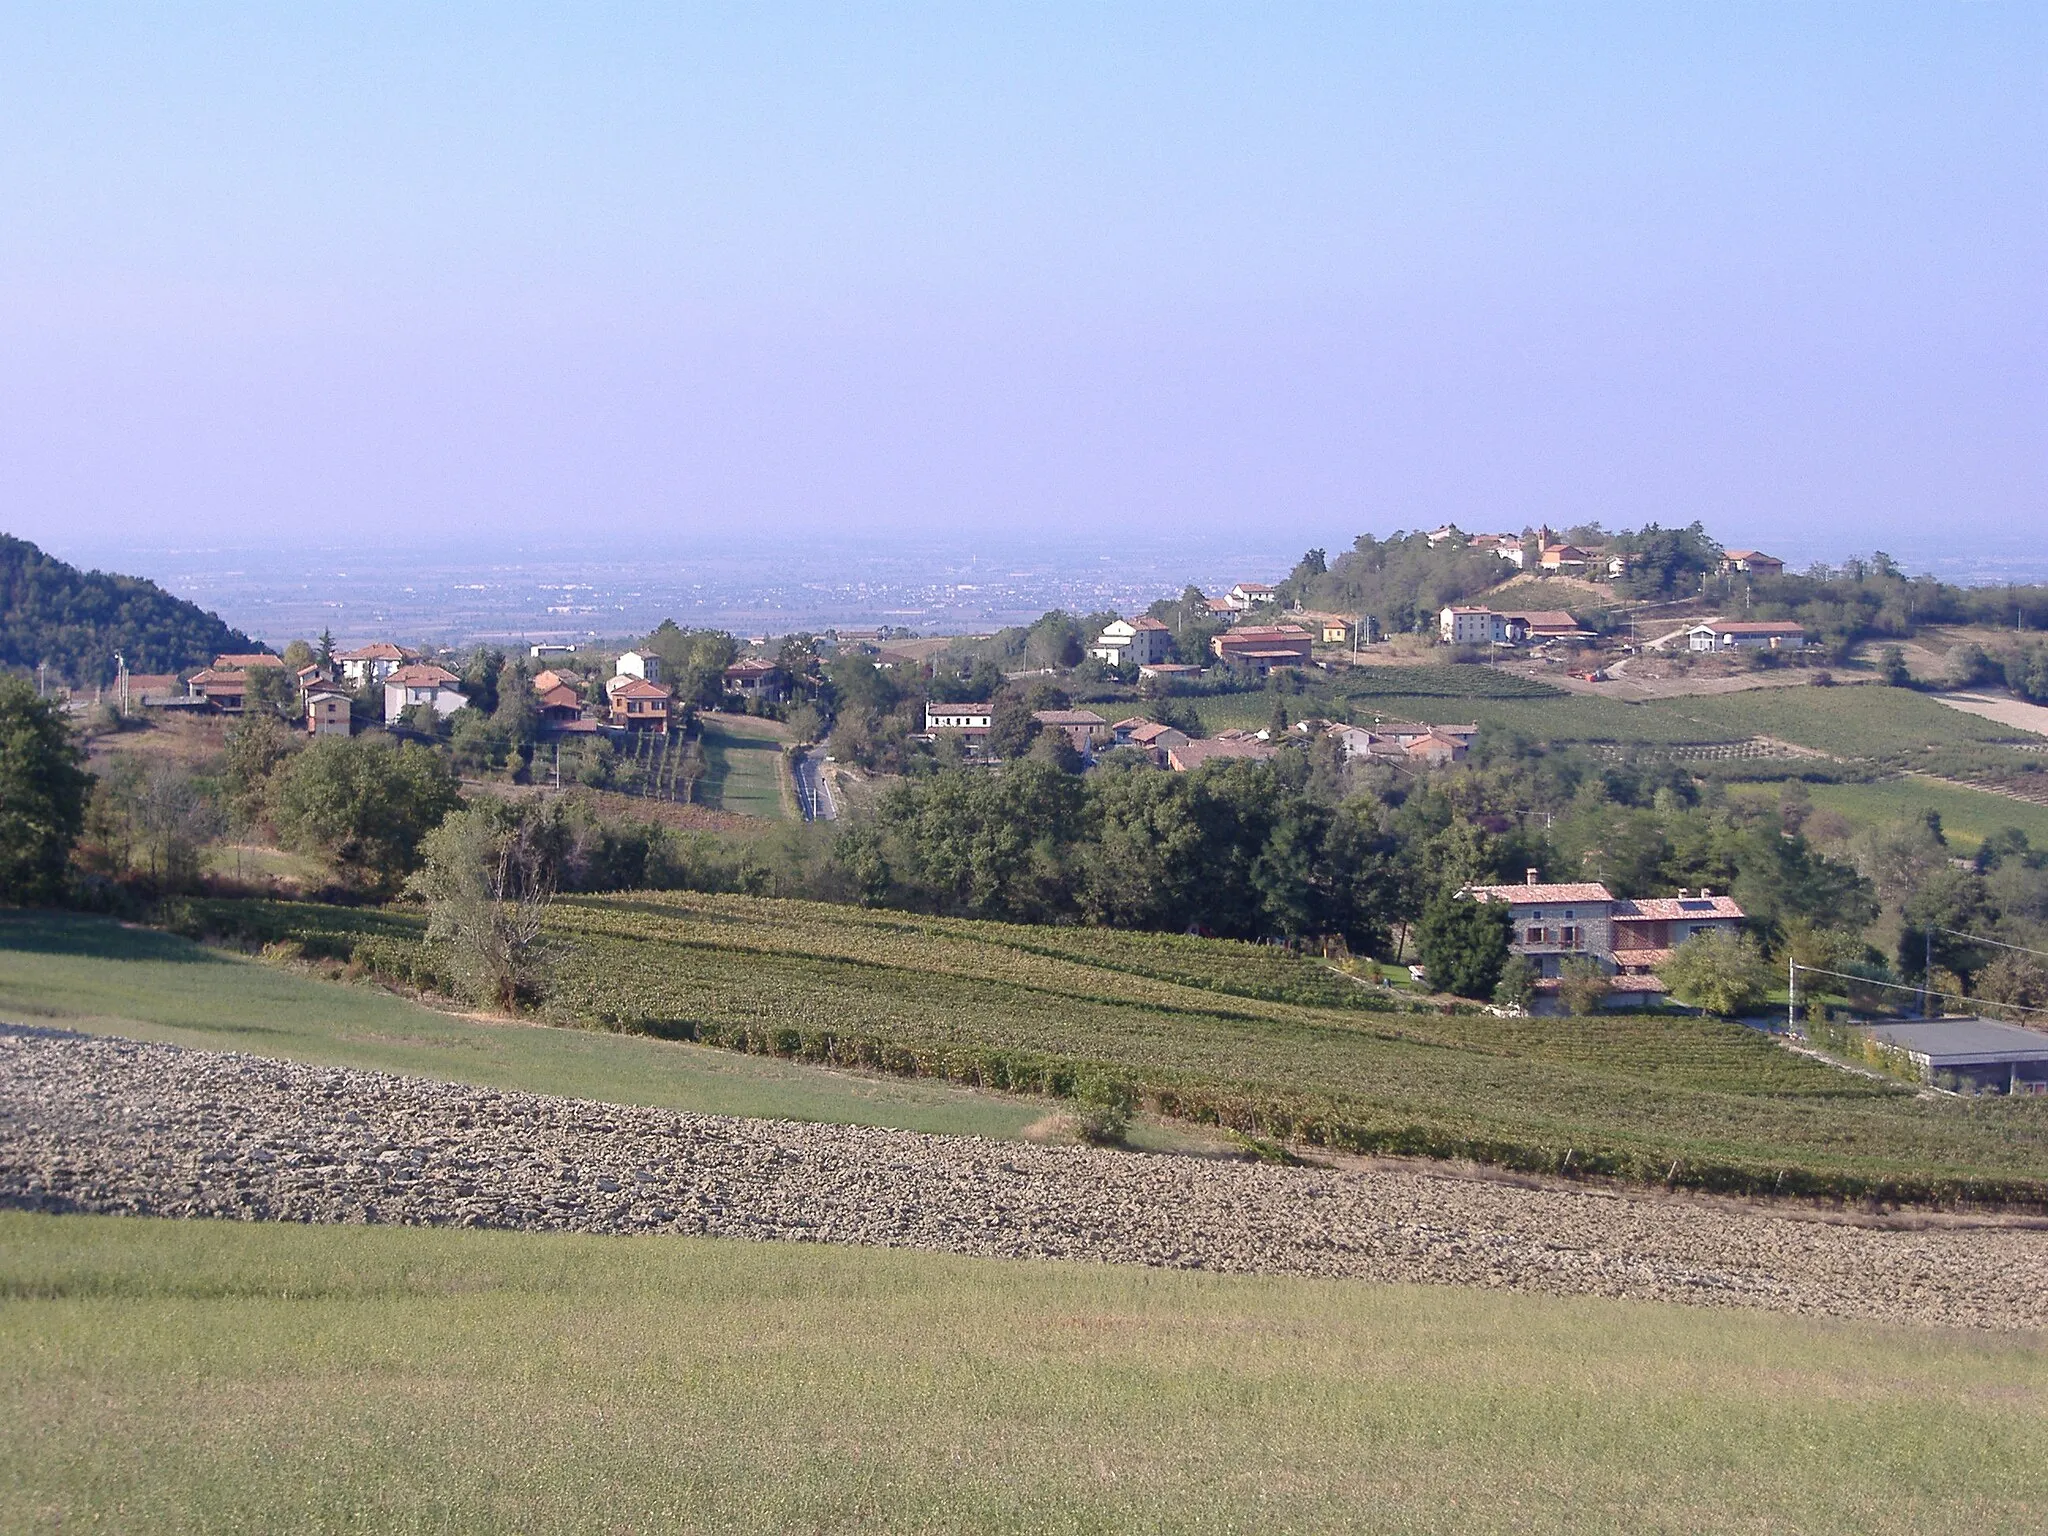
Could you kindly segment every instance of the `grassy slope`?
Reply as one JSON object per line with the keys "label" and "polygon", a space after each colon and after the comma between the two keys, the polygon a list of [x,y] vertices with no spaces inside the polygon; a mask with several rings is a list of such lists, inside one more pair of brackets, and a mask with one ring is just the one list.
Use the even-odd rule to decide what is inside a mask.
{"label": "grassy slope", "polygon": [[1757,689],[1737,693],[1662,701],[1642,707],[1665,710],[1719,728],[1731,737],[1774,736],[1846,758],[1887,758],[1912,749],[1943,742],[2013,740],[2020,734],[2000,724],[1963,714],[1911,690],[1869,686],[1831,688]]}
{"label": "grassy slope", "polygon": [[[1814,807],[1838,813],[1857,826],[1912,820],[1931,808],[1940,814],[1945,834],[1957,855],[1972,856],[1987,836],[2007,828],[2020,828],[2035,847],[2048,847],[2048,808],[1956,784],[1915,776],[1905,776],[1873,783],[1817,784],[1809,786]],[[1778,787],[1774,786],[1737,786],[1733,792],[1775,805],[1780,797]]]}
{"label": "grassy slope", "polygon": [[194,945],[183,939],[88,918],[42,914],[0,914],[0,1018],[330,1065],[344,1065],[499,1087],[702,1112],[891,1126],[934,1132],[1012,1136],[1043,1113],[1045,1105],[928,1082],[877,1078],[636,1036],[486,1023],[435,1012],[372,986],[322,981]]}
{"label": "grassy slope", "polygon": [[758,817],[781,818],[788,814],[782,788],[781,748],[786,735],[772,722],[707,714],[699,717],[707,770],[699,791],[703,803],[714,808]]}
{"label": "grassy slope", "polygon": [[[1946,707],[1937,701],[1905,689],[1860,687],[1758,689],[1729,694],[1672,698],[1639,703],[1576,695],[1551,699],[1452,699],[1414,695],[1358,697],[1351,709],[1357,718],[1416,719],[1437,722],[1471,721],[1538,740],[1640,742],[1656,745],[1732,742],[1767,735],[1847,758],[1894,758],[1906,750],[1936,743],[2012,740],[2020,732]],[[1206,730],[1265,725],[1275,696],[1257,692],[1195,701]],[[1287,699],[1290,713],[1297,716],[1319,707],[1311,698]]]}
{"label": "grassy slope", "polygon": [[2038,1529],[2048,1353],[2041,1341],[1637,1304],[687,1239],[607,1239],[396,1229],[337,1229],[0,1214],[0,1285],[9,1344],[0,1373],[0,1527],[176,1531],[639,1530],[1227,1531],[1231,1530],[1988,1532]]}
{"label": "grassy slope", "polygon": [[[555,916],[565,940],[552,1004],[570,1016],[811,1060],[856,1061],[1000,1086],[1063,1087],[1099,1072],[1134,1083],[1155,1102],[1186,1114],[1352,1148],[1467,1155],[1527,1168],[1594,1167],[1661,1181],[1678,1161],[1678,1179],[1722,1188],[1867,1190],[1889,1181],[2048,1180],[2048,1103],[1930,1101],[1790,1055],[1743,1027],[1686,1019],[1504,1020],[1302,1005],[1323,986],[1361,991],[1317,967],[1244,945],[1095,931],[1018,928],[741,897],[642,896],[564,902]],[[224,905],[208,911],[271,937],[298,934],[347,951],[351,924],[403,964],[414,919],[322,909]]]}
{"label": "grassy slope", "polygon": [[[1660,707],[1578,695],[1541,699],[1454,698],[1409,694],[1375,694],[1355,698],[1348,711],[1356,720],[1417,720],[1434,723],[1471,723],[1516,732],[1535,740],[1647,741],[1657,743],[1717,742],[1733,739],[1726,730],[1660,713]],[[1264,726],[1270,718],[1274,694],[1245,693],[1192,700],[1206,731]],[[1327,706],[1310,696],[1284,698],[1292,718],[1322,711]]]}

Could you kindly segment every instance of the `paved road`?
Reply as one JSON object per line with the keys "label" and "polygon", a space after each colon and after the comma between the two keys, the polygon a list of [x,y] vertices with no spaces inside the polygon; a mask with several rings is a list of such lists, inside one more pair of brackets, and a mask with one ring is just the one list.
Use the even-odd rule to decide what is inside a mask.
{"label": "paved road", "polygon": [[813,747],[800,754],[795,763],[793,777],[800,808],[805,821],[829,821],[838,819],[838,807],[824,772],[825,755],[822,748]]}
{"label": "paved road", "polygon": [[1684,627],[1645,642],[1643,646],[1644,650],[1663,650],[1673,641],[1689,635],[1690,631],[1701,623],[1717,623],[1721,621],[1717,616],[1703,620],[1697,619],[1690,622]]}

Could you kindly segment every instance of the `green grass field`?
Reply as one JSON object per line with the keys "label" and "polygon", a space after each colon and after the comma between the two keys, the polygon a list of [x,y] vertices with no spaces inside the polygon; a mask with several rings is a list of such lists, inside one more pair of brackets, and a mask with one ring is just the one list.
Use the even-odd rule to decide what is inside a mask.
{"label": "green grass field", "polygon": [[1933,744],[2008,741],[2022,738],[2024,733],[1953,709],[1911,690],[1873,686],[1831,688],[1763,688],[1728,694],[1661,701],[1639,707],[1665,711],[1721,733],[1726,740],[1768,735],[1846,758],[1896,761]]}
{"label": "green grass field", "polygon": [[707,771],[697,791],[702,804],[729,812],[767,818],[783,818],[789,814],[782,786],[781,750],[788,735],[773,722],[733,716],[703,714],[699,718]]}
{"label": "green grass field", "polygon": [[[2023,733],[1952,709],[1914,691],[1873,686],[1762,688],[1733,693],[1637,702],[1580,695],[1530,699],[1391,694],[1361,695],[1348,705],[1354,719],[1420,720],[1435,723],[1472,722],[1539,741],[1629,743],[1660,746],[1727,743],[1767,735],[1843,758],[1902,763],[1929,746],[2010,741]],[[1249,693],[1193,700],[1206,731],[1266,725],[1277,694]],[[1314,694],[1283,698],[1292,717],[1340,708],[1340,702]]]}
{"label": "green grass field", "polygon": [[[1872,783],[1816,784],[1808,786],[1815,808],[1835,812],[1857,826],[1879,825],[1917,818],[1932,808],[1941,815],[1944,833],[1957,855],[1972,856],[1987,836],[2011,827],[2024,831],[2034,847],[2048,847],[2048,808],[1960,785],[1918,776],[1904,776]],[[1776,804],[1780,796],[1776,786],[1735,786],[1731,792]]]}
{"label": "green grass field", "polygon": [[[1646,705],[1583,695],[1565,695],[1554,698],[1506,699],[1408,694],[1359,695],[1347,708],[1351,718],[1368,724],[1374,719],[1452,724],[1465,722],[1517,733],[1536,741],[1637,741],[1660,745],[1706,743],[1745,739],[1749,733],[1730,735],[1726,728],[1663,712],[1662,705]],[[1348,712],[1341,702],[1311,694],[1299,696],[1247,693],[1191,700],[1206,732],[1266,726],[1276,697],[1286,703],[1291,719],[1313,714]]]}
{"label": "green grass field", "polygon": [[0,1214],[1,1528],[174,1532],[803,1531],[2021,1532],[2040,1529],[2048,1354],[2042,1340],[1633,1303],[963,1258],[819,1246]]}
{"label": "green grass field", "polygon": [[1013,1136],[1045,1113],[1046,1105],[932,1082],[849,1073],[634,1035],[487,1022],[437,1012],[368,984],[349,985],[298,974],[161,933],[68,914],[0,913],[0,1018],[327,1065],[351,1066],[487,1086],[711,1113],[890,1126],[928,1132]]}
{"label": "green grass field", "polygon": [[[741,897],[647,895],[562,901],[552,920],[561,939],[548,1005],[564,1018],[805,1060],[874,1066],[1002,1089],[1070,1092],[1102,1077],[1125,1082],[1161,1111],[1344,1149],[1466,1157],[1540,1171],[1564,1167],[1715,1189],[2048,1201],[2048,1102],[1931,1100],[1792,1055],[1745,1027],[1684,1018],[1527,1019],[1389,1011],[1387,1003],[1311,962],[1246,945],[1116,932],[1017,927]],[[212,903],[194,909],[198,920],[251,939],[287,940],[403,973],[422,964],[417,916],[268,903]]]}

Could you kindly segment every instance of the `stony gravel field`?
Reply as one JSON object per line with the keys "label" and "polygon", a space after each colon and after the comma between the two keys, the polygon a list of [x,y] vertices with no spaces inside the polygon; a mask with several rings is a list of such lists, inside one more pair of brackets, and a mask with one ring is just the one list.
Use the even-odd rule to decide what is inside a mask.
{"label": "stony gravel field", "polygon": [[0,1025],[0,1203],[31,1209],[294,1221],[425,1224],[615,1233],[665,1232],[906,1247],[999,1257],[1055,1258],[1645,1298],[1999,1329],[2048,1327],[2048,1232],[2015,1224],[1890,1230],[1596,1190],[1524,1188],[1403,1171],[1336,1172],[924,1135],[869,1128],[705,1117]]}

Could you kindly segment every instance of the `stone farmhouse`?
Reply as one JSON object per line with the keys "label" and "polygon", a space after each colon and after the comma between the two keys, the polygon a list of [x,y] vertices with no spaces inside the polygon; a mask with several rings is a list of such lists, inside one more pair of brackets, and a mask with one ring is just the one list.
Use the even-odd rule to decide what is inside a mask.
{"label": "stone farmhouse", "polygon": [[1512,923],[1511,951],[1529,959],[1538,971],[1537,1003],[1556,1006],[1556,981],[1566,960],[1591,958],[1611,977],[1608,1006],[1639,1006],[1661,1001],[1666,989],[1653,972],[1677,946],[1696,933],[1738,930],[1746,915],[1735,901],[1702,888],[1697,895],[1683,889],[1673,898],[1631,900],[1617,899],[1599,882],[1541,883],[1533,868],[1522,885],[1468,885],[1459,894],[1483,903],[1506,903]]}

